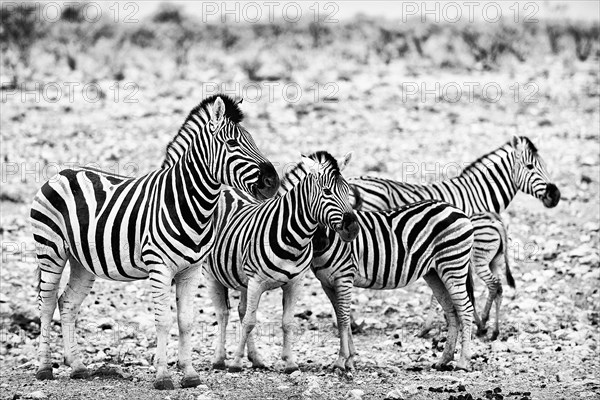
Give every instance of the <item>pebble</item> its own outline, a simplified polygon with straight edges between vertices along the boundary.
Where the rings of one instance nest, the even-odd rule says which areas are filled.
[[[567,370],[557,373],[556,378],[558,382],[569,382],[573,380],[572,371],[573,370]]]
[[[362,400],[362,396],[363,397],[365,392],[363,390],[357,389],[352,389],[347,393],[345,397],[346,399],[357,400]]]
[[[392,390],[386,394],[385,399],[386,400],[403,400],[402,393],[399,389],[394,389]]]
[[[34,399],[47,399],[48,397],[44,392],[40,391],[35,391],[27,395],[27,398]]]

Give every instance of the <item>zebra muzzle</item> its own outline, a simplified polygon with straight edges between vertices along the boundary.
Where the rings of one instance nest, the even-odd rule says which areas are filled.
[[[549,182],[546,187],[544,194],[542,198],[542,201],[545,207],[549,208],[553,208],[559,203],[561,194],[560,195],[560,191],[555,184]]]
[[[260,171],[257,184],[254,191],[255,197],[259,198],[266,199],[273,197],[277,192],[279,188],[280,184],[280,180],[278,175],[274,167],[271,163],[261,163],[259,166]]]
[[[342,221],[339,227],[340,228],[335,230],[343,241],[348,242],[354,240],[358,235],[360,229],[359,227],[358,220],[355,214],[350,212],[343,213]]]

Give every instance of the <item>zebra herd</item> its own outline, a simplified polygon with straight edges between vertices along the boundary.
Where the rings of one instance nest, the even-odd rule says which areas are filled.
[[[448,325],[448,337],[438,367],[452,362],[459,335],[462,353],[456,367],[468,370],[472,319],[483,334],[492,304],[497,304],[493,339],[498,335],[502,286],[498,274],[504,268],[509,285],[515,286],[506,259],[506,231],[498,214],[506,208],[519,190],[538,198],[547,207],[556,207],[561,193],[550,180],[535,146],[525,137],[514,137],[510,142],[472,163],[457,177],[424,186],[371,177],[343,179],[342,173],[351,155],[338,161],[327,152],[312,153],[285,175],[281,182],[272,164],[260,153],[249,133],[241,126],[243,116],[238,101],[222,94],[204,99],[189,115],[169,146],[161,168],[139,178],[124,177],[88,168],[64,170],[43,185],[34,198],[30,216],[38,261],[38,297],[41,319],[37,380],[53,379],[49,337],[53,312],[59,306],[64,347],[64,362],[71,367],[71,378],[88,377],[75,334],[76,314],[97,277],[116,281],[151,280],[157,337],[155,389],[174,389],[167,365],[166,343],[170,326],[169,299],[171,285],[175,283],[179,336],[178,365],[183,371],[182,387],[194,387],[202,383],[192,364],[193,299],[204,272],[220,329],[212,368],[226,369],[225,334],[229,313],[228,290],[240,291],[239,315],[242,322],[242,335],[228,370],[241,371],[245,348],[253,367],[265,367],[252,337],[260,298],[264,291],[283,288],[283,357],[286,373],[298,370],[291,348],[294,308],[304,273],[311,268],[335,309],[341,347],[334,367],[342,371],[354,369],[355,348],[350,327],[351,290],[353,286],[378,290],[404,287],[422,277],[433,290],[432,305],[422,335],[430,329],[435,300],[442,306]],[[471,269],[487,284],[490,293],[481,317],[475,313]],[[58,298],[59,283],[67,261],[71,271],[67,287]]]

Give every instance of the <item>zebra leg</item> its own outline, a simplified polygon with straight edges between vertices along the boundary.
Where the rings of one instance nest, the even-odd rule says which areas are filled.
[[[353,336],[351,326],[349,323],[348,334],[348,342],[349,356],[347,360],[345,365],[347,371],[353,371],[355,367],[354,362],[355,362],[355,358],[357,353],[353,342]]]
[[[472,265],[475,272],[486,285],[488,289],[488,296],[480,319],[478,314],[475,309],[473,315],[477,328],[476,336],[484,336],[487,332],[486,324],[489,318],[489,313],[497,291],[498,278],[494,274],[492,268],[493,262],[498,256],[498,252],[501,246],[501,238],[495,230],[476,230],[473,245]]]
[[[441,360],[434,365],[434,368],[439,369],[443,369],[447,364],[453,360],[458,336],[458,317],[449,293],[445,285],[435,272],[430,272],[423,276],[423,277],[432,290],[434,295],[445,313],[448,325],[448,333]]]
[[[350,351],[351,331],[349,312],[350,302],[350,298],[344,299],[340,298],[339,294],[344,292],[339,290],[339,285],[336,281],[333,288],[322,283],[322,287],[327,295],[334,309],[336,316],[338,327],[338,331],[340,338],[340,349],[338,358],[334,364],[333,369],[342,372],[345,372],[347,366],[350,370],[354,368],[352,356],[354,355],[355,351],[353,344],[352,345],[353,352]],[[342,323],[344,311],[347,322],[346,325]],[[340,305],[346,300],[346,306],[342,308]],[[350,294],[348,290],[348,298]]]
[[[226,369],[226,352],[225,348],[226,336],[226,332],[229,316],[228,289],[216,280],[207,277],[209,290],[212,302],[216,315],[218,327],[218,338],[214,357],[212,361],[212,368],[222,370]]]
[[[72,367],[71,378],[76,379],[87,378],[89,374],[87,367],[83,364],[81,354],[77,344],[76,321],[81,304],[90,292],[93,286],[96,276],[84,268],[78,261],[71,257],[69,263],[71,268],[69,281],[64,291],[58,300],[58,304],[61,316],[61,321],[65,355],[64,353],[65,364]]]
[[[243,358],[248,336],[254,328],[257,322],[256,315],[261,296],[265,289],[257,280],[252,278],[248,281],[247,292],[247,302],[246,313],[242,321],[240,341],[239,342],[236,351],[234,355],[234,359],[228,369],[231,372],[241,372],[243,365],[242,360]]]
[[[298,298],[300,286],[300,280],[289,282],[282,287],[283,292],[283,296],[282,300],[283,304],[283,312],[282,321],[283,337],[282,360],[286,363],[284,371],[285,373],[289,374],[295,371],[299,370],[298,366],[295,361],[291,346],[293,338],[295,324],[294,323],[294,308]]]
[[[495,299],[495,325],[490,340],[496,340],[499,335],[500,330],[499,327],[501,310],[501,306],[503,298],[503,289],[502,284],[500,279],[495,276],[497,284]],[[500,271],[506,269],[506,261],[503,253],[499,253],[494,259],[491,264],[492,271],[496,274]]]
[[[52,362],[50,347],[50,341],[52,329],[51,325],[52,319],[57,303],[57,297],[61,275],[67,260],[67,254],[56,254],[51,247],[43,245],[38,240],[36,247],[38,262],[38,268],[36,272],[38,275],[38,299],[40,314],[40,335],[38,353],[39,362],[36,377],[39,380],[49,380],[53,379]]]
[[[430,304],[428,314],[423,327],[421,331],[418,333],[417,337],[423,338],[433,329],[433,325],[436,313],[438,303],[434,294],[433,293],[431,297]]]
[[[494,329],[490,338],[492,341],[497,339],[499,335],[500,330],[499,327],[499,322],[501,314],[501,306],[503,298],[503,289],[501,283],[498,288],[498,289],[495,300],[495,324]]]
[[[152,293],[157,334],[156,367],[157,371],[154,383],[155,388],[161,390],[173,390],[174,386],[167,367],[167,357],[166,346],[171,323],[169,300],[170,290],[173,275],[170,269],[164,264],[156,264],[152,266],[149,277],[152,283]]]
[[[254,332],[250,332],[247,339],[247,344],[248,358],[252,363],[252,368],[263,369],[267,368],[262,359],[257,351],[254,339]],[[247,302],[247,292],[244,290],[241,291],[240,301],[238,305],[238,312],[240,321],[243,321],[246,312]]]
[[[178,366],[182,371],[184,375],[181,384],[182,388],[195,387],[201,383],[199,376],[192,364],[192,329],[194,321],[194,297],[199,284],[199,268],[191,267],[175,276],[178,329],[179,329]]]
[[[486,268],[488,271],[485,277],[485,282],[488,288],[488,296],[482,313],[481,320],[477,317],[475,318],[478,328],[477,332],[477,336],[484,336],[487,332],[487,327],[486,327],[489,317],[491,307],[495,300],[501,290],[501,284],[500,280],[496,277]]]
[[[445,276],[441,278],[445,285],[460,321],[461,329],[461,356],[456,366],[456,369],[469,370],[470,360],[471,355],[470,352],[471,326],[472,324],[473,306],[468,296],[465,283],[460,281],[452,276]]]

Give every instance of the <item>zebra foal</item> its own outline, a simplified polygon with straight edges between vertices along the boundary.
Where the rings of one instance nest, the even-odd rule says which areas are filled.
[[[67,287],[58,300],[62,325],[65,364],[72,366],[71,378],[83,378],[88,376],[75,336],[75,320],[81,304],[90,291],[97,277],[115,281],[151,280],[157,334],[157,370],[154,387],[158,389],[174,389],[167,367],[166,344],[170,325],[169,298],[171,283],[175,281],[179,332],[179,366],[184,370],[183,387],[197,386],[201,381],[191,362],[191,336],[194,292],[198,286],[199,266],[210,247],[211,235],[210,224],[222,184],[233,186],[256,197],[266,198],[275,195],[279,185],[279,179],[273,166],[259,151],[249,133],[240,125],[243,116],[237,102],[226,96],[216,95],[205,99],[193,109],[167,148],[162,168],[139,178],[129,178],[87,169],[66,169],[44,184],[35,196],[30,214],[38,261],[39,301],[41,316],[38,379],[53,379],[49,337],[52,315],[56,307],[60,278],[66,263],[70,262],[71,272]]]
[[[507,260],[506,230],[498,213],[507,208],[519,190],[541,200],[546,208],[556,207],[560,199],[560,192],[556,185],[552,183],[546,170],[546,165],[534,144],[526,137],[515,136],[507,143],[470,164],[457,177],[424,185],[414,184],[373,177],[349,178],[355,208],[366,211],[375,211],[391,209],[425,199],[438,199],[454,205],[472,217],[475,231],[473,267],[478,276],[485,282],[489,292],[487,301],[481,319],[474,313],[479,335],[484,334],[492,302],[496,301],[496,323],[491,338],[496,339],[499,333],[499,315],[502,298],[502,285],[497,275],[499,271],[504,270],[510,287],[514,287],[514,283]],[[432,327],[431,311],[421,335],[425,335]],[[436,307],[433,295],[430,310]]]
[[[312,239],[319,223],[326,226],[343,242],[352,241],[358,233],[356,218],[349,202],[349,188],[341,173],[351,157],[344,158],[340,164],[327,152],[319,152],[303,159],[303,164],[312,171],[307,173],[294,188],[282,196],[263,203],[257,203],[236,191],[224,191],[220,198],[214,223],[216,235],[214,246],[202,270],[209,282],[209,288],[217,316],[220,334],[213,362],[213,368],[225,369],[225,333],[228,320],[228,289],[242,291],[239,309],[242,324],[241,335],[234,358],[228,369],[232,372],[240,371],[246,343],[248,347],[248,357],[256,368],[264,366],[256,350],[251,333],[256,323],[256,313],[262,293],[280,287],[283,291],[283,343],[282,358],[285,362],[285,372],[290,373],[298,369],[291,350],[291,339],[293,323],[293,308],[296,302],[301,279],[310,265],[312,257]]]

